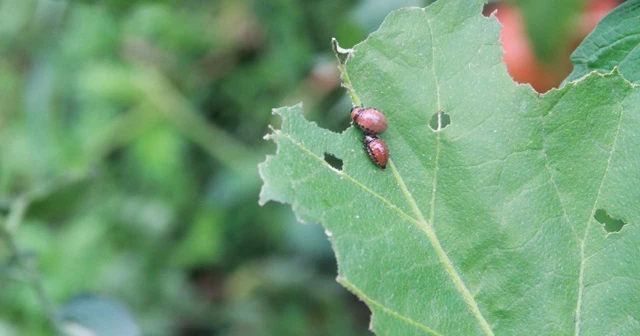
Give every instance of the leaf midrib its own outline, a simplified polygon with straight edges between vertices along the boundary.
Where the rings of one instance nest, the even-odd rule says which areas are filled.
[[[390,158],[389,163],[390,169],[402,190],[404,196],[417,219],[409,216],[394,205],[398,213],[407,219],[419,229],[424,232],[436,252],[448,275],[461,295],[467,306],[485,334],[492,336],[494,335],[493,331],[480,310],[474,297],[470,292],[440,243],[436,235],[432,225],[435,215],[435,202],[437,187],[437,175],[439,163],[440,151],[440,133],[436,132],[436,155],[434,169],[430,218],[430,222],[425,219],[415,199],[411,194],[397,168]],[[435,56],[434,43],[431,24],[428,18],[426,11],[423,12],[429,31],[429,35],[431,39],[431,58],[432,62],[430,67],[435,81],[437,105],[437,110],[441,111],[440,90],[434,64]],[[361,101],[354,89],[346,68],[346,63],[341,63],[339,67],[344,86],[347,90],[355,104],[360,105]],[[391,204],[382,197],[347,175],[343,173],[350,181],[387,204]],[[378,303],[371,300],[369,302],[389,311],[393,311]],[[312,152],[307,150],[312,155],[326,164],[326,162]],[[362,292],[358,290],[363,299],[367,296]],[[355,286],[350,286],[352,290],[355,290]],[[430,330],[425,325],[423,327]]]
[[[595,213],[602,189],[611,165],[612,158],[615,152],[621,126],[621,122],[624,114],[624,109],[621,105],[625,99],[620,99],[620,111],[618,123],[605,170],[604,170],[602,179],[600,183],[596,197],[595,197],[593,206],[587,219],[586,227],[584,235],[581,241],[580,250],[580,256],[581,260],[580,267],[578,285],[578,294],[576,306],[575,330],[574,335],[578,336],[580,332],[580,326],[582,302],[584,283],[584,271],[587,258],[585,258],[585,248],[591,220]],[[629,93],[627,92],[627,97]]]
[[[438,255],[453,283],[472,313],[479,323],[487,335],[493,335],[493,332],[481,313],[473,296],[468,289],[455,269],[451,261],[441,245],[432,227],[424,218],[415,200],[409,191],[404,181],[392,160],[389,160],[390,169],[400,186],[407,201],[412,208],[418,219],[411,217],[391,202],[344,172],[336,170],[327,163],[322,158],[287,134],[277,130],[277,134],[286,138],[293,144],[317,160],[324,166],[347,179],[347,180],[385,204],[392,209],[402,217],[424,232]],[[393,312],[392,316],[401,316],[403,321],[411,321],[411,324],[422,327],[420,329],[438,334],[436,331],[424,325],[410,319],[396,312],[382,304],[369,298],[359,289],[345,279],[341,279],[340,283],[349,283],[350,285],[346,286],[368,302],[379,307],[388,312]]]
[[[417,227],[424,231],[421,224],[414,218],[407,214],[398,207],[382,196],[364,185],[349,175],[332,167],[322,158],[289,135],[277,129],[276,135],[285,137],[293,144],[312,157],[320,162],[323,166],[344,177],[353,184],[382,202],[395,211],[402,217]],[[342,277],[338,277],[338,282],[350,290],[365,301],[370,304],[380,308],[391,316],[411,325],[415,326],[434,335],[442,335],[434,330],[395,311],[373,299],[368,296],[354,284]],[[393,166],[393,170],[398,173],[390,159],[389,164]]]
[[[430,219],[428,223],[416,202],[415,198],[411,194],[397,168],[390,158],[389,163],[390,169],[398,183],[402,191],[404,196],[417,219],[409,216],[400,210],[399,212],[419,229],[424,232],[436,252],[448,275],[465,302],[467,306],[485,334],[493,336],[494,334],[490,326],[482,314],[474,297],[470,292],[440,243],[436,235],[432,225],[435,215],[435,202],[437,187],[437,173],[439,164],[440,148],[440,133],[437,131],[436,136],[437,141],[433,180]],[[435,81],[437,105],[437,111],[441,110],[440,91],[434,65],[435,56],[434,43],[431,24],[428,18],[426,11],[423,12],[429,31],[429,35],[431,39],[431,58],[432,62],[430,67]],[[361,101],[354,89],[346,68],[346,64],[341,63],[339,67],[343,81],[343,85],[347,90],[355,103],[359,105]],[[354,179],[349,178],[350,181],[358,185],[364,190],[370,190],[360,183]],[[381,200],[385,200],[381,196],[377,196]],[[360,292],[363,297],[364,293]],[[375,196],[373,192],[369,191]],[[381,307],[388,308],[381,305]]]
[[[389,315],[408,324],[412,325],[421,329],[433,335],[438,336],[442,336],[442,334],[415,321],[395,311],[390,309],[384,305],[373,299],[369,297],[361,290],[354,284],[348,280],[344,278],[339,277],[337,281],[340,283],[359,297],[370,304],[377,307]]]

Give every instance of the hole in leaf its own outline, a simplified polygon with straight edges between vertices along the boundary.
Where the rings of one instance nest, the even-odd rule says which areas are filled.
[[[600,223],[604,225],[604,230],[609,233],[615,232],[619,232],[626,223],[622,220],[613,218],[608,214],[606,210],[602,209],[597,209],[593,217]]]
[[[333,103],[343,97],[341,92],[338,90],[334,93],[330,93],[327,99],[315,107],[316,108],[305,109],[305,118],[316,123],[319,127],[327,129],[337,133],[341,133],[351,126],[350,109],[351,111],[351,101],[348,96],[344,96],[345,100],[341,100],[337,103]]]
[[[450,115],[441,110],[437,112],[436,112],[431,118],[429,122],[429,126],[432,130],[436,132],[441,131],[447,127],[451,122],[451,120]]]
[[[330,165],[334,168],[341,171],[343,166],[343,161],[335,156],[329,153],[325,153],[324,156],[324,160]]]

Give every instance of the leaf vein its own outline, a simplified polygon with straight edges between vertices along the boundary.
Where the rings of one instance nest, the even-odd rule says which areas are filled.
[[[420,223],[421,228],[425,233],[444,266],[445,269],[472,314],[486,335],[494,335],[491,327],[484,317],[475,300],[443,248],[438,239],[433,228],[433,221],[435,217],[435,200],[437,185],[437,176],[440,153],[440,132],[436,133],[436,149],[434,170],[430,217],[431,221],[427,222],[424,217],[415,200],[408,189],[402,177],[397,170],[394,164],[390,161],[391,165],[391,169],[399,184],[406,198],[418,219]],[[432,25],[427,15],[425,15],[425,20],[429,30],[429,35],[431,39],[431,69],[434,79],[436,90],[436,98],[438,110],[441,110],[441,105],[440,92],[437,75],[435,69],[435,49]]]
[[[575,239],[578,243],[582,243],[582,242],[577,232],[568,215],[566,207],[564,203],[560,194],[559,188],[555,180],[554,175],[550,166],[549,165],[549,159],[545,148],[545,144],[546,132],[545,117],[551,114],[555,108],[566,94],[569,90],[565,91],[562,96],[563,97],[559,97],[548,110],[545,116],[541,116],[541,121],[543,129],[542,146],[542,153],[544,156],[545,169],[549,175],[549,179],[554,188],[555,193],[562,210],[564,218],[568,225],[571,229]]]
[[[595,213],[602,189],[611,165],[611,161],[616,149],[617,142],[621,128],[624,109],[620,103],[620,113],[617,127],[607,162],[598,191],[596,195],[592,209],[587,219],[585,231],[580,248],[580,255],[581,259],[578,286],[578,294],[576,306],[575,329],[575,335],[579,335],[580,331],[580,322],[582,303],[584,284],[584,272],[587,259],[585,256],[585,247],[588,234],[591,224],[590,226],[591,219]],[[626,99],[619,99],[620,102],[624,101]],[[630,94],[628,90],[627,95]]]
[[[345,178],[364,191],[368,193],[385,204],[390,208],[399,214],[400,216],[413,223],[417,223],[416,219],[410,216],[399,208],[399,207],[392,203],[381,195],[370,189],[352,177],[345,173],[337,170],[324,161],[324,159],[317,155],[313,152],[298,142],[292,137],[287,134],[282,132],[278,130],[277,133],[283,136],[291,141],[295,145],[308,154],[319,161],[325,166],[340,175],[345,177]]]
[[[418,322],[404,316],[388,308],[384,305],[369,297],[365,294],[357,287],[351,282],[344,278],[339,278],[338,280],[340,283],[366,302],[381,309],[383,311],[389,315],[402,321],[406,323],[419,328],[433,335],[441,336],[440,333]]]

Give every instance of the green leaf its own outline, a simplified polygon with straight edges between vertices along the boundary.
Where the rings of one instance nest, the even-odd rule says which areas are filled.
[[[538,59],[548,63],[553,63],[565,50],[571,39],[575,34],[580,12],[585,6],[587,1],[583,0],[565,0],[561,1],[551,0],[509,0],[516,4],[521,10],[526,31],[531,42],[535,53]]]
[[[273,110],[282,117],[282,127],[267,137],[277,143],[277,152],[259,166],[264,183],[259,202],[272,200],[291,204],[300,220],[323,224],[339,263],[339,282],[366,302],[373,312],[372,329],[380,335],[595,335],[640,333],[640,267],[637,256],[640,251],[639,209],[640,141],[636,134],[640,124],[640,91],[616,72],[605,75],[594,74],[541,96],[527,86],[512,82],[502,61],[498,21],[481,16],[483,1],[441,0],[424,9],[404,9],[391,13],[379,29],[355,47],[341,73],[354,102],[376,107],[387,115],[389,129],[379,136],[387,142],[392,158],[385,172],[372,164],[362,148],[363,134],[353,126],[341,133],[332,133],[303,118],[301,105]],[[598,210],[625,224],[618,232],[608,232],[594,215]],[[440,110],[450,118],[449,126],[434,130],[428,124]],[[325,152],[342,160],[342,171],[325,162]]]
[[[174,263],[182,267],[196,267],[213,264],[217,262],[221,259],[224,245],[223,234],[223,230],[224,226],[222,222],[221,215],[216,211],[201,211],[195,217],[194,221],[186,228],[187,232],[177,246],[175,252],[172,256]]]
[[[627,80],[636,84],[640,83],[640,0],[629,0],[615,9],[599,22],[594,31],[589,35],[585,39],[572,55],[571,60],[574,65],[574,70],[564,82],[576,80],[594,71],[601,73],[607,73],[617,67]]]

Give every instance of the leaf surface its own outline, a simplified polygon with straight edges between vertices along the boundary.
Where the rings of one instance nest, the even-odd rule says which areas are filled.
[[[353,126],[338,135],[304,119],[301,105],[273,110],[282,117],[282,128],[267,136],[278,144],[277,152],[258,167],[264,182],[259,202],[272,200],[291,204],[299,219],[324,225],[340,265],[338,281],[366,302],[373,312],[372,329],[380,335],[595,335],[640,333],[640,275],[639,212],[640,139],[636,134],[640,126],[640,91],[616,72],[605,75],[595,74],[541,96],[527,86],[512,82],[502,61],[498,21],[481,15],[483,1],[441,0],[424,9],[404,9],[391,13],[379,29],[354,48],[353,57],[346,62],[345,83],[355,103],[378,108],[388,117],[389,129],[382,135],[392,155],[386,172],[373,165],[362,148],[362,133]],[[598,211],[624,223],[619,232],[609,232],[593,215]],[[439,110],[451,117],[448,127],[434,131],[428,124]],[[326,152],[342,160],[342,170],[335,169],[325,161]]]

